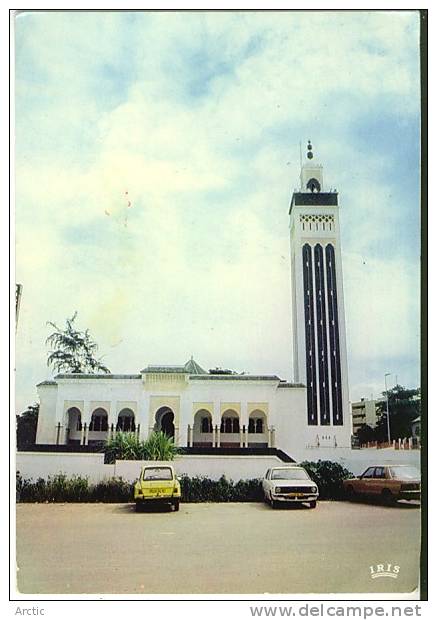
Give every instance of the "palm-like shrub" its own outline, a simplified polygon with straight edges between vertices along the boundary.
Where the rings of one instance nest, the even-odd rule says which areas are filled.
[[[173,460],[178,453],[178,449],[175,445],[173,439],[169,437],[161,431],[157,432],[154,432],[143,442],[144,452],[147,456],[147,460]]]
[[[162,432],[154,432],[145,440],[141,442],[136,433],[128,432],[118,432],[107,441],[103,448],[105,455],[105,462],[109,463],[113,463],[117,460],[173,460],[178,451],[172,439]]]
[[[145,459],[143,442],[140,441],[136,433],[130,432],[117,432],[110,438],[106,442],[103,448],[105,455],[105,461],[108,463],[113,463],[117,460],[141,460]]]

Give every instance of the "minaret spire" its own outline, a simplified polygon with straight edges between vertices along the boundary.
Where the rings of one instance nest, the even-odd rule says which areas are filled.
[[[310,161],[314,156],[312,150],[313,148],[311,142],[311,140],[308,140],[307,151],[307,157]]]
[[[314,152],[311,140],[309,139],[307,143],[307,147],[306,158],[303,164],[301,161],[301,172],[300,176],[301,192],[318,193],[323,191],[323,168],[321,164],[317,163],[314,159]]]

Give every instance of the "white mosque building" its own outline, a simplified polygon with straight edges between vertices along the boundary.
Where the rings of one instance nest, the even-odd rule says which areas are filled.
[[[324,190],[322,165],[314,163],[312,147],[309,142],[306,162],[301,166],[300,189],[293,194],[289,211],[290,219],[293,357],[293,382],[284,381],[275,375],[256,375],[207,372],[193,359],[180,366],[148,366],[136,374],[59,374],[52,380],[38,384],[40,407],[36,443],[47,446],[93,446],[119,430],[135,432],[144,439],[154,430],[161,430],[173,438],[176,444],[192,452],[224,449],[255,450],[261,454],[267,448],[278,448],[291,456],[303,448],[350,448],[351,422],[349,405],[338,193]]]

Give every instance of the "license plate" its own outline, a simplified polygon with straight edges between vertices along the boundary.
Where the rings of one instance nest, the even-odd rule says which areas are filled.
[[[291,493],[287,495],[289,496],[287,497],[294,498],[301,497],[305,494],[301,493]]]

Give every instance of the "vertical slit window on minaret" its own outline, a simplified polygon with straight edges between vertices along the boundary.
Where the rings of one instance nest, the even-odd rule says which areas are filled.
[[[318,421],[317,406],[317,394],[315,346],[314,319],[313,321],[314,307],[313,280],[312,279],[312,256],[310,244],[305,244],[302,249],[303,257],[303,280],[304,288],[307,292],[304,305],[305,324],[306,362],[307,401],[308,421],[308,425],[317,425]]]
[[[329,293],[328,298],[329,327],[331,347],[331,388],[333,408],[333,425],[343,425],[342,392],[340,355],[336,354],[339,349],[338,309],[337,304],[337,292],[335,262],[335,253],[334,248],[330,243],[326,247],[326,257],[328,265],[327,272],[327,285]]]
[[[329,390],[328,386],[329,382],[328,365],[324,352],[327,348],[326,314],[325,297],[325,286],[323,250],[320,244],[317,244],[314,249],[316,265],[315,272],[315,281],[318,294],[316,302],[317,324],[318,358],[319,384],[320,416],[320,421],[322,425],[330,425],[330,413]]]

